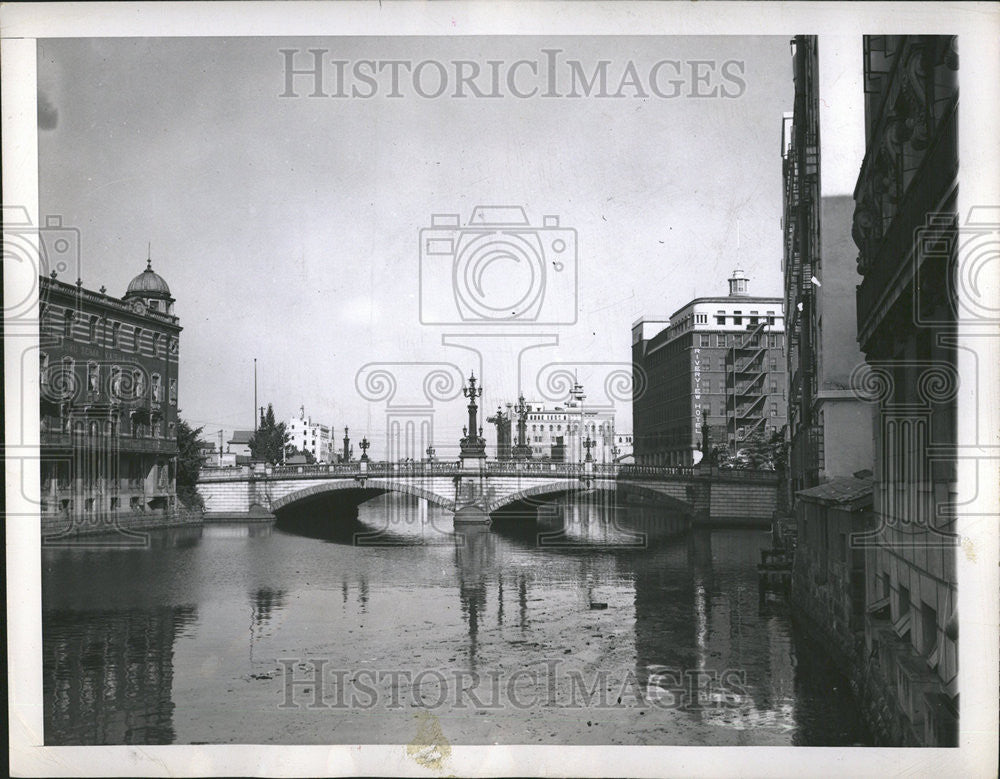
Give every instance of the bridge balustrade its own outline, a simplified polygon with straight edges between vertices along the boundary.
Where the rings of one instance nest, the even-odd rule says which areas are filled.
[[[712,468],[707,472],[699,466],[673,466],[605,463],[555,463],[530,461],[485,461],[485,474],[499,476],[550,476],[554,478],[577,478],[587,476],[641,480],[690,479],[700,475],[723,481],[774,481],[778,478],[774,470],[726,469]],[[350,478],[361,475],[361,462],[348,463],[258,467],[240,466],[202,469],[198,480],[203,482],[248,479],[302,479],[328,476]],[[368,477],[451,475],[470,475],[462,467],[461,463],[447,461],[398,463],[366,461],[365,473]]]

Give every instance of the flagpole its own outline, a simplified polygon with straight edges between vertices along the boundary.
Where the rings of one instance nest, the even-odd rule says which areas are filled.
[[[257,358],[254,358],[254,410],[253,414],[254,424],[254,433],[257,433],[257,405],[258,401],[257,388]]]

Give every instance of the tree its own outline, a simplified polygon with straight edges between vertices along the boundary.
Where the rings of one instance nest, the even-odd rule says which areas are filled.
[[[195,486],[203,463],[200,437],[203,427],[193,429],[186,421],[178,419],[176,428],[178,451],[176,474],[177,495],[180,501],[186,506],[200,510],[204,508],[204,503]]]
[[[746,438],[740,451],[744,464],[734,466],[752,469],[776,470],[780,464],[783,468],[783,461],[785,457],[784,431],[779,430],[772,433],[771,438],[765,438],[762,433],[756,432]]]
[[[277,423],[275,417],[272,404],[268,403],[266,414],[262,414],[256,433],[251,436],[249,443],[252,459],[260,461],[264,461],[272,464],[281,463],[289,437],[284,423]]]
[[[307,464],[315,464],[316,459],[312,452],[305,449],[301,450],[297,448],[292,444],[288,444],[286,447],[286,458],[291,458],[297,455],[303,455]]]

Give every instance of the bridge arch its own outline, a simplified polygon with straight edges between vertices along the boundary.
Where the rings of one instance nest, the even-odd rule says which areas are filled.
[[[454,511],[456,502],[438,493],[409,481],[390,479],[367,479],[364,483],[354,480],[339,480],[312,485],[289,493],[271,501],[271,511],[275,513],[285,510],[299,503],[316,497],[334,494],[340,492],[345,493],[354,492],[365,496],[358,504],[379,495],[391,492],[410,495],[424,499],[449,511]]]
[[[532,498],[540,498],[574,492],[588,492],[592,490],[622,491],[643,496],[683,513],[692,514],[696,508],[690,497],[686,500],[654,487],[630,482],[619,482],[613,479],[594,479],[589,485],[580,479],[568,479],[533,485],[516,491],[490,502],[486,510],[491,514],[515,503],[528,501]]]

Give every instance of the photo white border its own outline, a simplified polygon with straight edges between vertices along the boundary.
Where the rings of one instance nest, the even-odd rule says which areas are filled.
[[[971,204],[1000,204],[1000,109],[997,98],[1000,70],[1000,6],[992,3],[620,2],[428,3],[424,2],[365,2],[4,4],[0,10],[0,53],[3,96],[2,143],[4,203],[27,205],[36,225],[38,209],[35,39],[52,37],[402,35],[769,35],[822,34],[858,35],[869,34],[958,34],[960,53],[960,218]],[[656,747],[454,746],[443,770],[449,774],[586,776],[877,775],[996,776],[997,767],[998,701],[998,617],[1000,602],[997,466],[1000,462],[1000,349],[996,335],[969,341],[979,358],[980,386],[963,388],[959,403],[960,440],[982,443],[977,493],[973,462],[961,463],[959,501],[971,500],[967,510],[986,516],[959,519],[958,592],[960,623],[960,747],[956,749]],[[404,746],[144,746],[42,747],[41,665],[40,526],[36,516],[7,525],[7,557],[10,771],[19,776],[252,775],[435,775],[408,756]],[[21,360],[32,340],[4,330],[7,511],[14,514],[33,511],[21,497],[21,488],[38,489],[38,460],[18,458],[15,434],[30,452],[38,445],[37,417],[30,429],[22,429],[21,408],[38,406],[37,367]],[[30,281],[19,268],[4,268],[5,300]],[[995,267],[987,283],[1000,301]],[[961,352],[960,372],[968,369],[973,356]],[[975,404],[979,414],[961,414]]]

